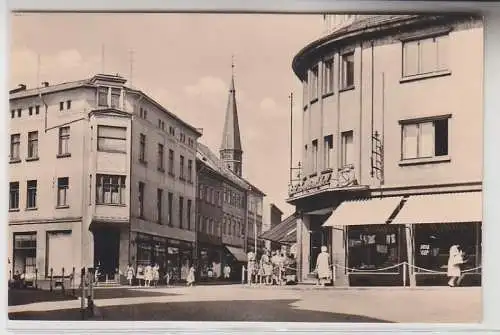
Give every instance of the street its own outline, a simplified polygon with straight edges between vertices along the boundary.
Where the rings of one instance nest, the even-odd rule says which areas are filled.
[[[467,287],[453,288],[446,287],[406,288],[352,288],[348,289],[305,287],[300,286],[275,288],[265,287],[248,287],[240,285],[206,286],[164,288],[107,288],[97,289],[95,303],[98,308],[101,320],[124,321],[239,321],[322,322],[396,322],[474,323],[481,321],[481,289],[477,287]],[[80,301],[76,299],[58,300],[13,305],[9,302],[9,318],[21,320],[78,320]]]

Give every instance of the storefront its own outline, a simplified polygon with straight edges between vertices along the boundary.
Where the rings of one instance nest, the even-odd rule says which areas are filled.
[[[230,279],[236,281],[240,281],[241,279],[242,270],[243,266],[247,267],[247,255],[242,248],[235,247],[233,246],[225,245],[222,267],[229,265],[231,270]]]
[[[198,247],[199,273],[199,277],[201,281],[220,279],[222,276],[222,267],[223,251],[221,247],[217,247],[212,245],[208,245],[200,244]]]

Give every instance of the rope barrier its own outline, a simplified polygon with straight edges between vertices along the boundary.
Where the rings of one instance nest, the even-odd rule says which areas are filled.
[[[402,265],[406,264],[406,262],[404,262],[391,266],[383,268],[375,269],[357,269],[346,267],[337,264],[330,266],[333,267],[339,267],[348,270],[352,272],[378,272],[387,270],[399,267]]]

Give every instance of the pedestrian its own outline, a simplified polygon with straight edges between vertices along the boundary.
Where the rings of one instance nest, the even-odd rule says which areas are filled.
[[[247,255],[247,282],[250,286],[252,283],[254,274],[255,274],[256,259],[256,255],[251,248]]]
[[[229,264],[226,264],[224,268],[224,279],[229,280],[230,278],[231,270],[231,266],[230,268]]]
[[[170,286],[171,274],[169,270],[167,271],[166,272],[166,273],[164,277],[165,281],[165,282],[168,288]]]
[[[145,269],[145,287],[149,287],[151,286],[152,276],[153,278],[152,266],[149,264],[148,264]]]
[[[142,265],[138,265],[136,274],[136,278],[138,281],[138,285],[141,286],[142,286],[144,279],[144,267]]]
[[[195,267],[192,265],[189,270],[187,277],[187,285],[188,287],[192,287],[195,281]]]
[[[330,261],[330,256],[328,252],[327,251],[327,247],[322,245],[321,249],[321,253],[318,255],[316,263],[316,268],[315,270],[317,274],[318,278],[318,284],[322,286],[325,286],[326,282],[330,280],[331,280]]]
[[[461,267],[464,262],[463,251],[461,250],[459,245],[452,245],[450,248],[449,254],[447,274],[449,278],[448,285],[452,287],[458,286],[459,282],[459,278],[461,277]]]
[[[134,278],[135,273],[134,269],[130,263],[129,262],[127,269],[126,274],[129,285],[130,286],[132,286],[132,282]]]
[[[273,273],[273,266],[271,262],[269,249],[268,251],[267,249],[262,256],[261,259],[261,265],[263,269],[263,273],[264,279],[266,285],[270,285],[271,283],[271,277]]]
[[[159,281],[160,275],[160,268],[157,262],[153,268],[153,283],[154,287],[157,287]]]

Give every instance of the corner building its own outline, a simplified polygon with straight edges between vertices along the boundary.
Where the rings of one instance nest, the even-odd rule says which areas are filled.
[[[481,259],[483,111],[483,32],[481,18],[472,16],[366,15],[350,15],[333,18],[326,16],[328,34],[306,46],[293,58],[293,70],[303,84],[302,136],[303,140],[300,181],[290,185],[288,202],[297,208],[298,278],[303,281],[311,280],[317,257],[322,245],[328,246],[335,269],[335,285],[433,285],[446,283],[446,271],[449,249],[452,244],[460,244],[469,258],[463,285],[479,284],[481,276]]]
[[[51,276],[69,276],[74,266],[78,276],[80,267],[99,266],[102,275],[100,280],[118,281],[130,262],[134,267],[158,262],[161,272],[171,271],[175,279],[184,279],[194,256],[196,176],[195,165],[197,140],[201,134],[141,91],[125,86],[126,80],[119,76],[99,74],[89,79],[28,89],[23,85],[10,92],[11,121],[10,125],[9,206],[9,247],[10,273],[36,273],[40,282]]]

